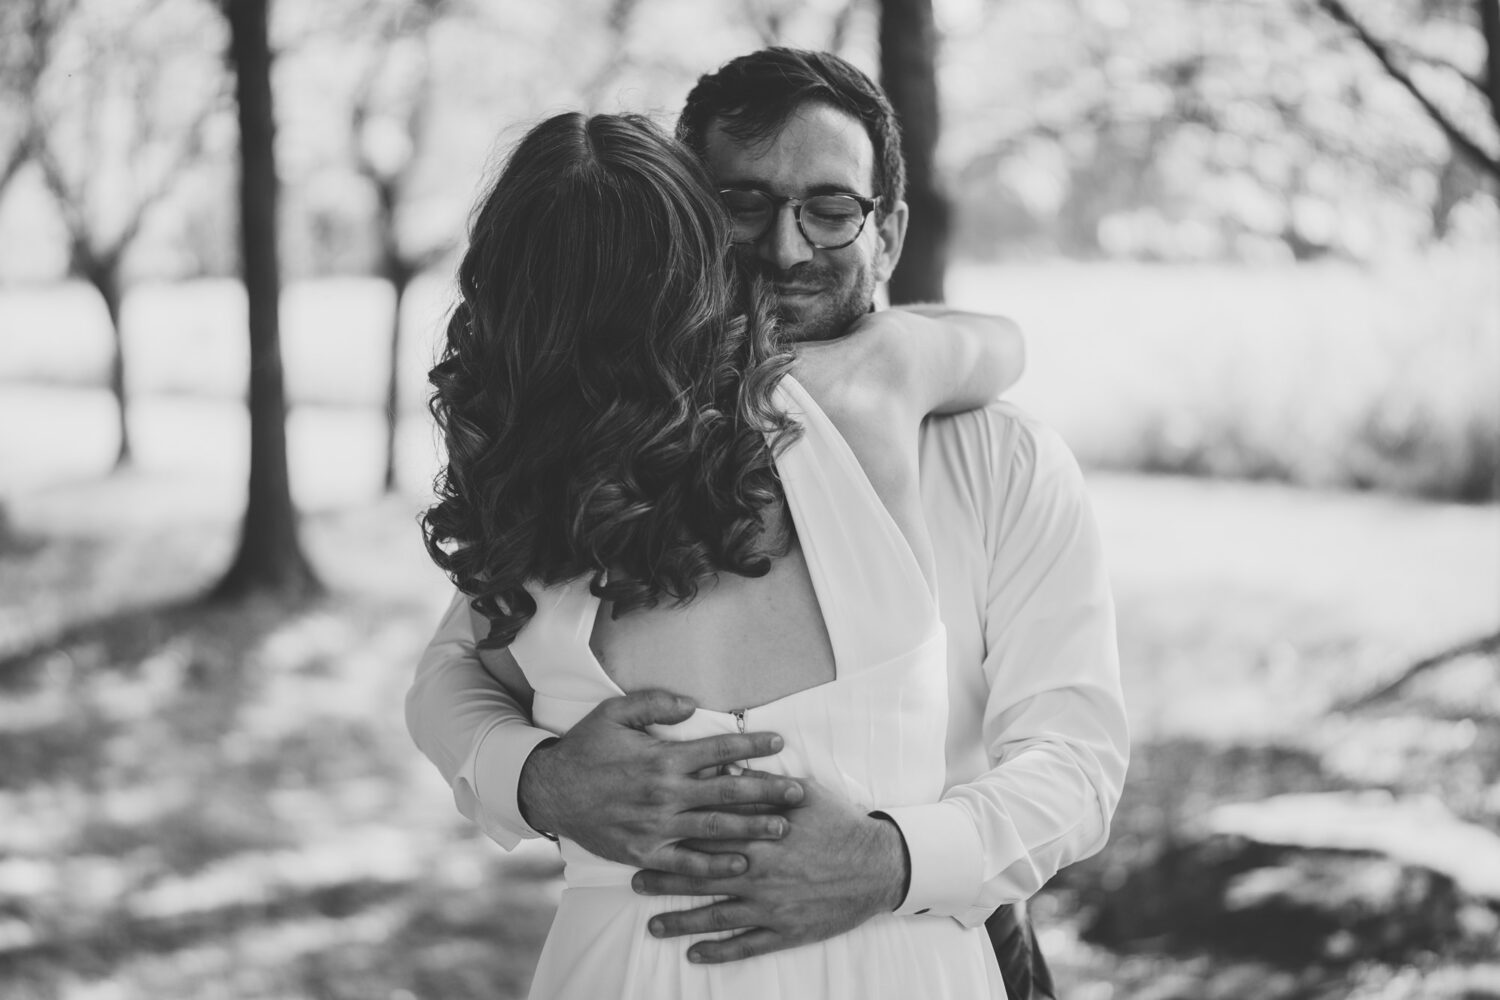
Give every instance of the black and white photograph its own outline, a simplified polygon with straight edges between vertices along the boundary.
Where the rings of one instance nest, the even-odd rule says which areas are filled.
[[[1500,1000],[1500,0],[0,0],[0,999],[71,1000]]]

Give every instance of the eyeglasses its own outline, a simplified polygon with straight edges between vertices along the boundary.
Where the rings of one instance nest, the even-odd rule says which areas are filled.
[[[752,243],[758,241],[772,228],[782,205],[791,204],[798,231],[814,249],[838,249],[851,245],[861,233],[869,215],[878,204],[878,200],[851,194],[816,195],[805,199],[777,196],[753,189],[724,189],[719,193],[732,221],[732,239],[734,243]]]

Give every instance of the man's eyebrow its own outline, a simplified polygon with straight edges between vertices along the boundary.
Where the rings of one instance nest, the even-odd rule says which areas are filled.
[[[834,183],[820,183],[807,186],[802,197],[833,194],[853,194],[862,197],[870,197],[847,185]],[[719,183],[720,190],[757,191],[780,196],[782,192],[772,191],[759,182],[746,180],[726,180]]]
[[[838,184],[817,184],[807,187],[807,195],[844,194],[853,194],[862,197],[868,197],[855,189],[846,185]]]

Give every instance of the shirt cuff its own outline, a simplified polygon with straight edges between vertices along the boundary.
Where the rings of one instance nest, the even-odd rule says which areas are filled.
[[[975,906],[983,878],[982,844],[978,832],[965,810],[951,803],[940,803],[884,808],[880,811],[895,822],[905,840],[911,864],[908,893],[895,914],[953,916],[968,924],[976,914],[981,924],[988,914]]]
[[[555,734],[545,730],[509,721],[494,724],[478,738],[454,781],[455,800],[460,812],[479,825],[486,835],[507,850],[513,849],[521,840],[541,837],[541,833],[530,826],[521,815],[518,796],[521,771],[527,759],[541,742],[555,738]]]

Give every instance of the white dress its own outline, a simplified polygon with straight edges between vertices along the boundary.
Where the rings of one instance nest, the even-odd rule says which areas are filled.
[[[745,711],[746,728],[782,734],[785,750],[753,763],[758,769],[811,777],[866,808],[934,802],[943,793],[947,686],[944,628],[911,549],[836,428],[802,387],[788,376],[777,390],[777,404],[801,422],[804,434],[775,460],[834,651],[836,679]],[[598,858],[564,839],[565,887],[529,993],[533,1000],[595,1000],[606,996],[646,1000],[763,1000],[774,997],[867,1000],[925,997],[1004,998],[1004,988],[984,927],[966,928],[948,917],[880,915],[833,939],[723,965],[695,965],[685,959],[691,937],[656,939],[647,932],[647,920],[656,913],[705,905],[704,897],[646,897],[631,890],[632,868]],[[598,603],[582,580],[534,592],[538,608],[510,648],[534,690],[533,717],[537,725],[562,734],[604,699],[622,694],[589,649]],[[659,738],[684,740],[738,730],[732,713],[700,709],[684,723],[652,729]]]

